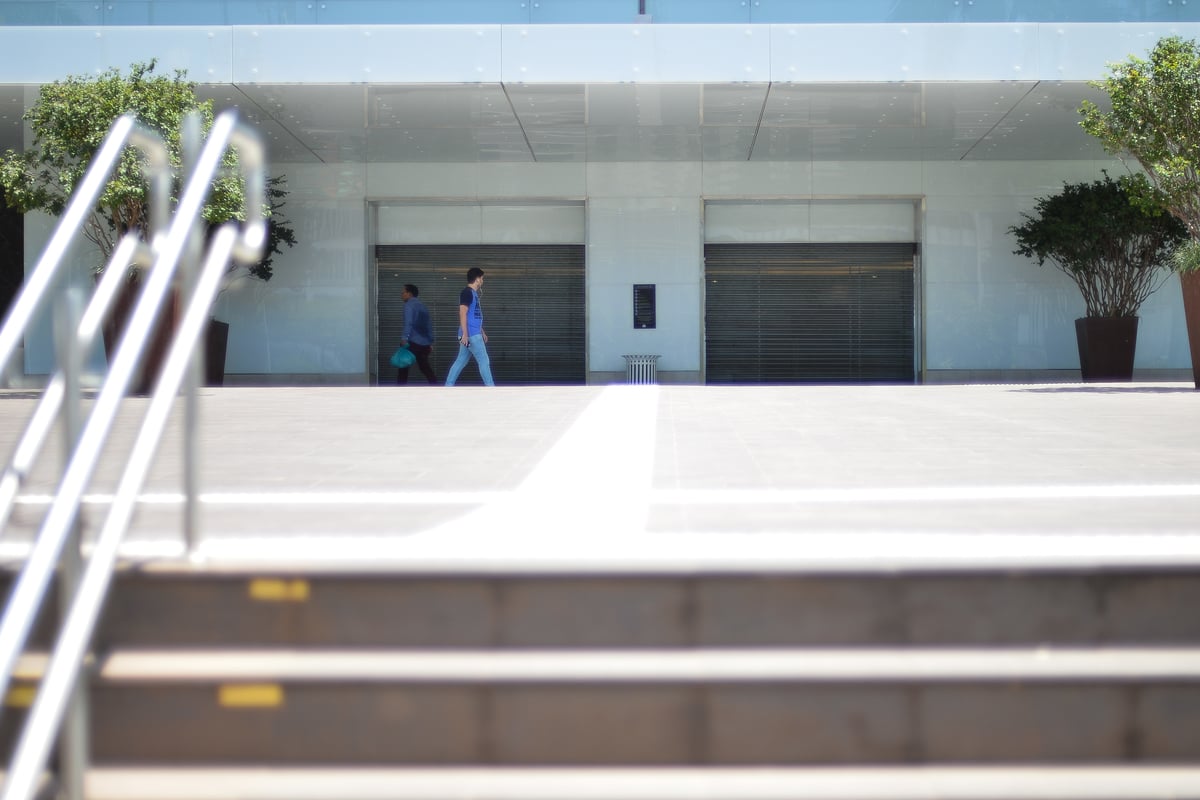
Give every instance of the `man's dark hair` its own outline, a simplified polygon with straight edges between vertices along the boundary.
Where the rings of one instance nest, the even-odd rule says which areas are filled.
[[[469,284],[474,282],[478,278],[485,274],[481,268],[473,267],[467,270],[467,283]]]
[[[414,297],[419,297],[419,290],[417,286],[412,284],[404,284],[404,290],[406,291]]]

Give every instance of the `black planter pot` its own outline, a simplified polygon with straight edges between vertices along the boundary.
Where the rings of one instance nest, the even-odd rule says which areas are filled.
[[[1083,382],[1127,382],[1132,380],[1139,317],[1084,317],[1075,321],[1082,378]]]
[[[1194,385],[1196,389],[1200,390],[1200,272],[1180,273],[1180,278],[1192,366]]]
[[[147,395],[152,392],[166,360],[172,337],[180,316],[178,294],[172,291],[159,311],[148,338],[141,362],[131,379],[129,390],[130,395]],[[140,273],[130,272],[127,279],[121,286],[102,329],[106,357],[111,361],[128,325],[142,288]]]
[[[153,390],[163,367],[182,314],[178,293],[173,290],[159,314],[149,338],[139,371],[134,375],[129,392],[134,395],[147,395]],[[110,360],[126,327],[141,290],[140,276],[135,273],[121,288],[102,330],[106,355]],[[205,346],[204,383],[208,386],[223,386],[229,328],[229,323],[211,319],[205,331]]]
[[[206,332],[205,353],[205,386],[223,386],[229,327],[229,323],[213,319],[210,319]]]

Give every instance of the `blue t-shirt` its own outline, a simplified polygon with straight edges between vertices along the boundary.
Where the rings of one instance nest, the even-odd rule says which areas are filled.
[[[460,306],[467,306],[467,314],[468,336],[473,336],[482,333],[483,327],[483,314],[477,291],[468,286],[464,288],[460,294]],[[460,327],[459,333],[460,337],[462,332]]]

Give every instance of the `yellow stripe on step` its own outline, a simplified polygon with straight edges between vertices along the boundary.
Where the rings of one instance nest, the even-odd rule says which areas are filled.
[[[218,702],[222,707],[233,708],[269,708],[281,706],[284,699],[284,694],[282,686],[278,684],[226,684],[218,687]]]
[[[308,600],[310,595],[309,581],[302,579],[291,579],[293,580],[260,578],[251,580],[249,584],[249,594],[251,599],[267,602],[303,602]]]
[[[5,698],[4,705],[11,708],[27,708],[32,705],[37,693],[37,685],[31,684],[18,684],[9,688]]]

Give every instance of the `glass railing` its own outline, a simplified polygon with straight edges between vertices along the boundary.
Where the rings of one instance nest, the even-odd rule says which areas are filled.
[[[658,24],[803,23],[1090,22],[1163,22],[1200,21],[1200,0],[0,0],[0,25],[206,25],[345,24],[595,24],[647,22]]]
[[[1152,22],[1200,20],[1200,0],[646,0],[647,11],[656,23],[794,23],[1039,22]]]

